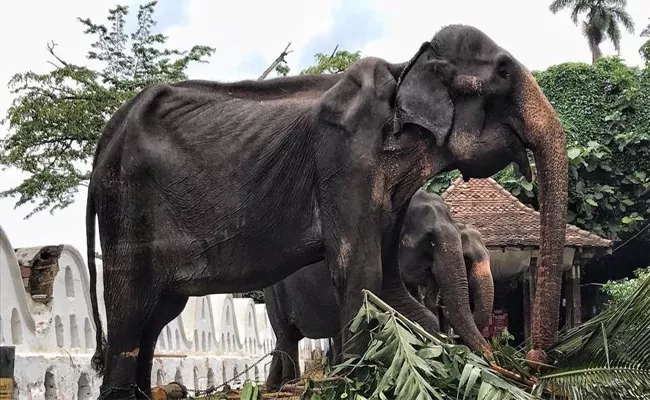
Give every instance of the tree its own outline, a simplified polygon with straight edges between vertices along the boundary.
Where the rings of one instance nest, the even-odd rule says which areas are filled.
[[[94,23],[89,19],[77,18],[85,28],[84,33],[96,38],[87,54],[87,59],[99,61],[104,69],[96,70],[61,59],[55,52],[55,43],[50,43],[47,48],[52,58],[53,70],[42,75],[31,71],[14,75],[9,82],[9,88],[16,97],[7,112],[6,120],[12,133],[0,143],[0,164],[15,167],[30,174],[20,185],[0,193],[0,197],[19,197],[16,206],[32,202],[36,206],[26,217],[48,208],[52,211],[64,208],[72,203],[79,186],[87,184],[90,168],[88,161],[92,158],[97,141],[107,121],[120,105],[144,87],[157,82],[174,82],[188,78],[185,72],[191,62],[204,62],[215,50],[209,47],[197,45],[186,51],[163,48],[168,37],[153,32],[156,23],[153,16],[157,2],[153,1],[139,7],[137,15],[137,29],[129,34],[124,30],[129,7],[119,6],[109,10],[108,17],[109,26]]]
[[[327,55],[322,53],[318,53],[314,56],[317,62],[316,65],[307,68],[299,73],[302,75],[334,74],[343,72],[351,65],[360,58],[360,51],[352,52],[344,50],[339,50],[337,45],[331,55]]]
[[[620,45],[621,35],[620,24],[630,33],[634,33],[634,24],[630,16],[625,9],[627,5],[627,0],[554,0],[551,4],[549,8],[554,14],[563,9],[570,8],[572,21],[577,25],[579,15],[586,12],[586,17],[582,24],[582,32],[588,42],[590,50],[592,54],[592,63],[603,56],[599,46],[605,39],[609,39],[613,44],[617,52],[620,52]]]
[[[650,22],[641,33],[640,36],[643,37],[648,37],[649,39],[643,44],[639,50],[639,52],[645,61],[646,63],[650,63]]]
[[[650,112],[650,67],[640,69],[626,66],[618,57],[605,57],[590,65],[582,63],[567,63],[553,66],[545,71],[534,73],[537,81],[556,110],[567,134],[570,179],[568,213],[569,222],[615,240],[628,238],[645,229],[650,221],[650,197],[647,192],[650,187]]]
[[[608,308],[619,309],[624,302],[631,297],[645,279],[650,279],[650,266],[644,268],[640,268],[634,271],[634,278],[624,278],[620,280],[613,281],[609,281],[602,287],[602,291],[607,295],[608,299],[604,307]]]

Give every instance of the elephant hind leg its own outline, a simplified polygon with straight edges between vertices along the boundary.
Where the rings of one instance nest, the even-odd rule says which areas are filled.
[[[300,376],[300,369],[298,353],[298,343],[303,337],[301,333],[292,325],[288,325],[276,330],[276,336],[277,340],[269,373],[266,383],[267,389],[276,391],[288,382],[294,380]]]
[[[151,398],[151,374],[153,363],[153,357],[156,343],[162,329],[171,321],[182,312],[188,300],[188,296],[166,295],[161,298],[152,315],[142,332],[140,351],[138,358],[137,377],[137,384],[139,389],[138,398]]]
[[[300,376],[299,354],[298,347],[299,341],[293,340],[287,342],[284,347],[284,351],[281,355],[282,359],[282,385],[294,380]]]
[[[267,389],[271,391],[278,391],[287,383],[299,377],[300,369],[298,354],[298,341],[286,340],[282,340],[278,339],[274,351],[269,373],[266,382]]]
[[[272,360],[270,366],[269,373],[266,380],[266,389],[273,392],[278,390],[282,384],[282,362],[281,353],[274,351],[273,353]],[[277,344],[275,350],[279,350]]]
[[[105,354],[105,360],[106,370],[100,390],[99,400],[116,399],[135,399],[138,365],[146,355],[141,353],[142,349],[142,334],[141,327],[146,326],[159,300],[158,294],[149,285],[149,290],[142,289],[148,286],[138,282],[137,277],[121,268],[112,268],[112,263],[108,263],[105,275],[105,293],[107,317],[107,342]]]

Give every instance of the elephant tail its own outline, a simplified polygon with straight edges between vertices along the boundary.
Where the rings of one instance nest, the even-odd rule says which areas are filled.
[[[90,282],[90,295],[93,318],[96,330],[96,349],[91,361],[92,368],[101,376],[104,372],[105,366],[105,344],[97,297],[97,275],[95,257],[95,220],[96,212],[92,190],[89,186],[86,213],[86,228],[87,254]]]

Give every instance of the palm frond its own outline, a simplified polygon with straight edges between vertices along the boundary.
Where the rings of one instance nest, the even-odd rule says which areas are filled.
[[[458,398],[467,399],[501,399],[530,400],[540,398],[528,393],[523,388],[530,389],[500,375],[481,357],[473,353],[465,346],[452,344],[444,335],[432,335],[423,330],[420,326],[405,318],[372,293],[364,291],[364,303],[350,327],[356,338],[369,340],[369,344],[364,354],[350,359],[333,369],[332,374],[336,376],[343,376],[351,381],[345,384],[352,397],[380,399],[392,398],[449,400]],[[340,384],[328,394],[337,395],[343,393]],[[352,386],[363,388],[352,390]]]
[[[581,13],[587,12],[591,12],[594,8],[593,4],[587,1],[578,1],[574,6],[572,9],[571,16],[572,21],[576,24],[578,23],[578,18]]]
[[[576,2],[576,0],[554,0],[549,7],[549,10],[554,14],[563,9]]]
[[[650,37],[650,24],[648,24],[643,30],[640,35],[642,37]]]
[[[616,25],[619,23],[626,29],[629,34],[634,34],[634,22],[632,18],[628,12],[623,8],[613,7],[610,12],[612,16],[612,23]]]
[[[618,308],[610,307],[591,320],[569,331],[560,338],[549,352],[557,361],[554,366],[554,370],[540,377],[538,382],[543,385],[548,384],[573,399],[603,399],[650,398],[650,274],[639,285],[632,295],[621,303]]]
[[[613,44],[616,51],[620,52],[621,31],[620,30],[619,26],[613,21],[608,25],[606,33],[608,37]]]

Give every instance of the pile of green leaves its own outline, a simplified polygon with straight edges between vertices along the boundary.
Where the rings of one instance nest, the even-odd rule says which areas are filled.
[[[526,392],[518,383],[510,381],[493,371],[487,361],[472,352],[466,346],[453,344],[443,335],[433,336],[398,313],[370,292],[364,291],[363,305],[350,327],[354,336],[345,348],[359,348],[362,343],[369,343],[364,354],[352,355],[331,371],[331,376],[341,377],[337,381],[321,385],[316,383],[309,385],[311,394],[307,398],[311,400],[346,398],[358,400],[365,399],[392,399],[396,398],[413,399],[532,399],[539,398]]]
[[[571,330],[562,333],[549,351],[550,363],[542,374],[532,372],[525,362],[524,352],[507,345],[509,333],[492,341],[495,359],[500,366],[517,374],[524,379],[534,379],[536,383],[532,388],[510,380],[495,372],[483,358],[471,352],[466,346],[452,344],[445,336],[428,334],[420,327],[399,314],[371,293],[365,292],[364,304],[351,326],[354,337],[349,345],[353,347],[355,343],[370,343],[363,355],[353,356],[333,369],[329,376],[341,377],[337,381],[324,384],[310,383],[305,398],[315,400],[335,398],[368,399],[406,398],[413,399],[526,399],[563,398],[579,400],[613,400],[650,398],[650,289],[650,272],[639,272],[635,283],[614,307],[609,307],[597,317]]]
[[[620,400],[650,398],[650,270],[638,272],[634,283],[617,282],[626,288],[619,290],[618,300],[595,318],[562,334],[548,352],[550,361],[541,374],[532,370],[526,362],[523,350],[511,347],[507,342],[513,337],[505,330],[500,337],[491,340],[495,362],[502,368],[520,377],[515,382],[495,371],[484,358],[471,352],[466,346],[454,344],[444,335],[432,335],[397,312],[372,293],[365,291],[362,307],[349,327],[354,335],[346,345],[347,360],[329,370],[328,379],[321,381],[306,379],[296,386],[301,388],[301,398],[310,400],[341,399],[363,400],[370,399],[512,399]],[[262,396],[254,383],[246,382],[241,397],[254,400]],[[355,354],[355,349],[365,349],[361,354]],[[524,385],[522,380],[535,384]]]
[[[562,392],[569,394],[571,399],[599,400],[646,399],[650,398],[650,272],[638,273],[635,285],[629,287],[626,294],[618,297],[618,301],[605,309],[602,313],[585,323],[563,334],[548,352],[555,360],[552,370],[539,378],[538,382],[540,386],[549,385]]]

